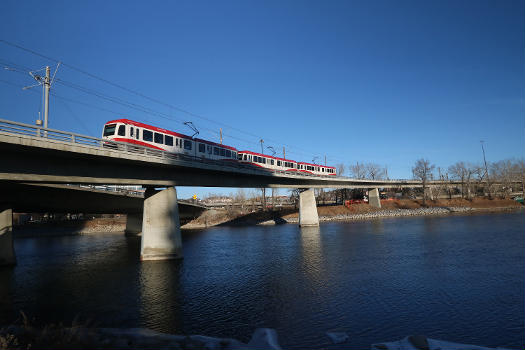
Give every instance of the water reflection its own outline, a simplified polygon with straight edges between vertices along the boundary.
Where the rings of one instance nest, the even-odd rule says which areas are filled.
[[[181,313],[181,298],[182,292],[180,282],[180,270],[182,266],[182,260],[170,260],[168,261],[150,261],[141,263],[139,270],[140,296],[140,313],[144,323],[149,328],[161,331],[174,330],[181,330],[183,327]]]
[[[376,220],[372,220],[370,223],[373,229],[372,231],[371,229],[371,233],[381,235],[385,233],[384,220],[380,219]]]

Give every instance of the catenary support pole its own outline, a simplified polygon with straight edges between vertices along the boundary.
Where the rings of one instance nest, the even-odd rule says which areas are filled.
[[[179,216],[176,189],[171,187],[157,192],[154,188],[146,188],[144,204],[142,229],[141,250],[141,260],[164,260],[182,258],[182,247]]]

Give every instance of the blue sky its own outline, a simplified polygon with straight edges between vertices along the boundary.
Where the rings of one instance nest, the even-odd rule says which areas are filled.
[[[282,153],[283,144],[288,158],[307,161],[327,156],[329,164],[371,162],[387,166],[390,178],[409,178],[414,161],[422,156],[443,169],[457,161],[482,162],[480,140],[484,140],[488,161],[524,157],[524,98],[525,6],[523,1],[145,1],[6,1],[0,2],[0,38],[33,50],[178,108],[174,109],[137,96],[63,66],[58,70],[57,77],[71,83],[154,110],[148,113],[110,102],[57,83],[52,89],[58,97],[51,100],[50,127],[99,137],[104,121],[123,116],[178,131],[190,132],[181,122],[193,121],[205,139],[218,140],[218,129],[222,127],[226,143],[241,149],[260,150],[259,138]],[[33,124],[40,107],[40,90],[22,91],[18,86],[32,84],[30,75],[1,69],[0,74],[0,117]],[[55,63],[0,42],[0,64],[35,69]],[[180,198],[208,192],[227,193],[235,190],[179,188]]]

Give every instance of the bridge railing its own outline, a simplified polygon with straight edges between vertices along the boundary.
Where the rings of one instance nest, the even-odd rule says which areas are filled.
[[[268,175],[268,173],[279,174],[283,174],[288,176],[320,178],[332,178],[335,176],[323,175],[317,175],[269,169],[263,170],[254,167],[250,165],[233,161],[215,160],[158,150],[153,149],[145,146],[136,145],[123,142],[118,142],[69,132],[22,123],[12,121],[4,119],[0,119],[0,133],[14,135],[37,137],[57,141],[88,146],[106,148],[141,155],[169,160],[176,160],[193,162],[237,169],[244,169],[258,172],[262,175]]]

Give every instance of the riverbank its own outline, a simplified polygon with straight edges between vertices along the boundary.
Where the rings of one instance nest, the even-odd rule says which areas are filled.
[[[421,200],[413,200],[409,199],[390,201],[382,201],[382,208],[374,208],[367,204],[355,204],[347,207],[342,205],[318,206],[318,213],[320,222],[333,221],[346,221],[370,219],[385,217],[425,216],[430,215],[461,215],[479,213],[509,211],[519,210],[525,206],[511,199],[497,199],[475,198],[470,200],[462,199],[443,199],[431,201],[427,200],[424,206]],[[225,211],[214,210],[206,212],[198,218],[183,226],[184,229],[200,229],[212,226],[236,226],[269,225],[292,223],[298,223],[298,211],[294,208],[277,211],[255,212],[244,214],[234,212],[229,214]]]
[[[365,204],[355,204],[348,207],[340,205],[331,205],[325,206],[321,204],[317,207],[320,222],[364,220],[386,217],[426,216],[431,215],[462,215],[491,212],[511,211],[523,209],[524,205],[510,199],[496,199],[476,198],[471,200],[461,199],[427,201],[424,206],[421,200],[408,200],[382,201],[382,208],[375,208]],[[238,226],[271,225],[290,223],[294,224],[298,223],[298,210],[293,208],[288,208],[276,211],[259,211],[244,213],[237,211],[212,209],[206,211],[197,218],[182,226],[181,229],[201,229],[216,226]],[[126,226],[126,217],[123,215],[117,218],[100,218],[81,220],[62,221],[39,223],[30,223],[14,227],[14,236],[19,237],[81,235],[97,234],[101,232],[108,233],[123,233]]]
[[[78,220],[74,220],[47,222],[40,222],[28,223],[23,225],[15,226],[13,232],[15,237],[22,238],[26,237],[57,236],[80,235],[85,235],[101,233],[116,233],[121,234],[124,232],[126,225],[126,216],[122,215],[121,217],[115,218],[98,218]]]

